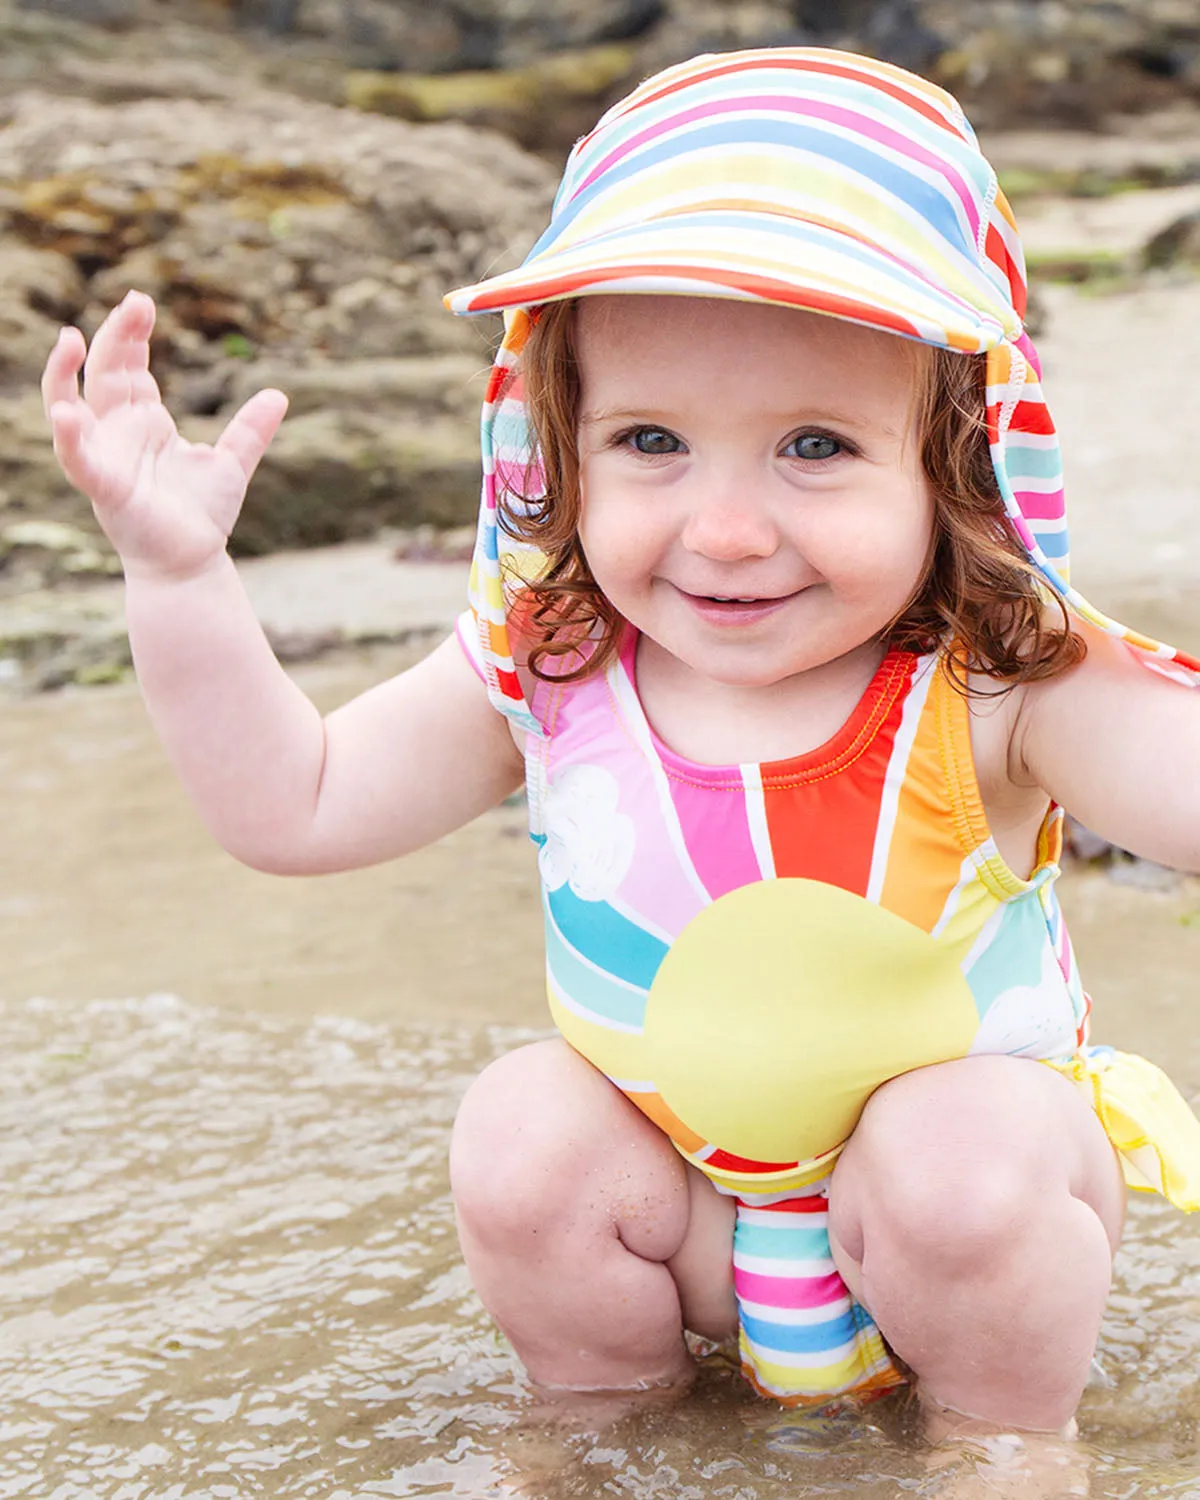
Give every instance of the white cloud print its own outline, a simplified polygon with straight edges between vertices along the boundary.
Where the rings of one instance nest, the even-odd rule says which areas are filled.
[[[1048,942],[1043,951],[1039,982],[1031,986],[1013,986],[998,995],[987,1008],[969,1054],[1004,1054],[1037,1058],[1055,1057],[1074,1050],[1076,1043],[1076,1022],[1069,993],[1051,947]]]
[[[540,870],[547,889],[554,890],[567,883],[575,895],[587,901],[603,901],[614,896],[632,861],[636,836],[632,819],[618,811],[619,789],[615,776],[597,765],[580,764],[567,767],[549,783],[543,806],[545,841],[539,855]]]

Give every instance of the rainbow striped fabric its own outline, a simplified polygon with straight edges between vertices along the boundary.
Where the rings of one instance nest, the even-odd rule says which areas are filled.
[[[1013,215],[957,101],[935,85],[891,64],[823,48],[775,48],[698,57],[654,76],[607,112],[571,152],[547,228],[521,267],[446,296],[456,314],[504,310],[508,325],[482,415],[483,496],[472,592],[494,702],[524,727],[536,731],[513,672],[501,582],[505,569],[537,566],[514,550],[507,565],[496,526],[496,486],[515,468],[524,476],[536,460],[512,373],[530,324],[522,309],[580,295],[656,293],[760,300],[838,316],[946,348],[987,355],[989,429],[995,471],[1012,527],[1047,583],[1081,616],[1138,646],[1165,674],[1200,683],[1200,663],[1106,618],[1069,584],[1068,540],[1058,439],[1042,392],[1038,356],[1022,325],[1027,294],[1023,256]]]

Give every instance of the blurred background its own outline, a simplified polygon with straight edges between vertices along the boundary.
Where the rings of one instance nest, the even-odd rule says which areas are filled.
[[[213,846],[163,762],[131,680],[117,561],[53,462],[36,384],[63,321],[88,333],[131,286],[158,299],[153,369],[186,434],[208,440],[260,385],[287,390],[291,413],[255,479],[232,545],[278,655],[323,707],[402,669],[448,630],[461,607],[478,487],[478,408],[497,324],[447,315],[443,292],[519,261],[544,224],[565,152],[601,111],[650,71],[702,51],[799,42],[858,49],[920,71],[959,95],[1015,206],[1033,278],[1032,322],[1066,454],[1075,582],[1106,611],[1200,652],[1200,479],[1195,465],[1200,334],[1200,11],[1195,0],[0,0],[0,1057],[0,1494],[92,1497],[520,1493],[781,1496],[832,1492],[943,1493],[898,1416],[807,1425],[748,1400],[728,1371],[711,1373],[683,1413],[619,1430],[605,1448],[569,1429],[532,1430],[519,1374],[469,1292],[458,1263],[443,1168],[449,1118],[472,1071],[545,1025],[536,870],[516,801],[406,862],[314,881],[285,881],[244,870]],[[1200,1494],[1200,1239],[1151,1207],[1135,1220],[1085,1417],[1084,1479],[1094,1495]],[[1200,885],[1077,834],[1063,899],[1096,1008],[1096,1038],[1145,1052],[1200,1094]]]

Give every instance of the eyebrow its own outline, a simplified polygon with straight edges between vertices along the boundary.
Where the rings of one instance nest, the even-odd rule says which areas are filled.
[[[649,406],[641,408],[601,408],[595,411],[582,411],[578,419],[580,427],[590,427],[618,421],[661,422],[666,426],[676,425],[680,419],[673,414],[659,411]],[[805,412],[802,420],[806,423],[819,423],[842,428],[858,428],[865,419],[860,415],[856,417],[846,412],[819,409]],[[797,419],[794,411],[776,414],[779,421],[786,425]],[[897,437],[902,434],[889,424],[881,428],[888,436]]]

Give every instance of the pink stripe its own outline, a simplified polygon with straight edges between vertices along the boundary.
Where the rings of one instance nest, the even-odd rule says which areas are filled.
[[[540,464],[497,457],[495,464],[495,476],[505,493],[522,498],[535,499],[544,494],[544,482]]]
[[[760,881],[762,877],[750,834],[746,805],[746,791],[742,788],[719,789],[676,779],[668,769],[670,795],[696,872],[710,895],[715,899],[734,889]]]
[[[926,150],[895,130],[845,107],[795,99],[788,96],[758,95],[723,101],[715,101],[673,114],[669,119],[642,130],[617,147],[599,162],[571,196],[576,198],[617,162],[656,137],[673,132],[683,125],[720,114],[767,109],[812,117],[847,126],[854,133],[863,135],[931,168],[950,183],[967,216],[973,236],[977,237],[980,220],[971,194],[961,177],[951,169],[946,159]]]
[[[811,1278],[770,1276],[743,1270],[737,1266],[735,1261],[734,1278],[737,1295],[745,1300],[772,1307],[793,1309],[818,1308],[834,1303],[847,1295],[845,1284],[836,1272]]]
[[[1024,515],[1031,522],[1042,520],[1058,520],[1063,516],[1065,504],[1064,491],[1060,489],[1050,493],[1024,491],[1017,487],[1019,481],[1010,474],[1014,489]]]

